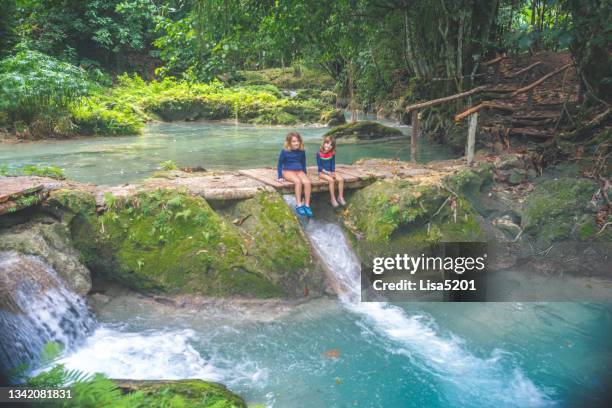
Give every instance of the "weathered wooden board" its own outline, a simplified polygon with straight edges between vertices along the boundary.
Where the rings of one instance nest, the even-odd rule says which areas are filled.
[[[246,176],[262,182],[282,193],[291,193],[294,189],[293,183],[286,181],[283,183],[279,183],[277,177],[277,170],[274,168],[262,168],[258,169],[250,169],[238,171],[239,173]],[[311,182],[313,192],[317,192],[328,191],[328,182],[318,177],[317,171],[317,167],[313,166],[307,168],[307,173]],[[346,173],[337,167],[337,172],[342,175],[345,181],[345,188],[357,188],[362,187],[365,185],[368,178],[363,178],[358,175]]]
[[[187,188],[190,193],[199,195],[209,200],[218,200],[241,199],[255,196],[260,191],[273,191],[273,188],[262,182],[240,174],[225,174],[207,175],[177,179],[172,182],[174,186]]]
[[[22,196],[29,195],[44,189],[44,184],[40,183],[37,179],[33,179],[26,177],[0,177],[0,203],[6,202],[10,199],[17,198]]]

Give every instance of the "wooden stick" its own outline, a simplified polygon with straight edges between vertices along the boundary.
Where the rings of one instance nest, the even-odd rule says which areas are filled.
[[[560,68],[545,75],[539,79],[535,81],[529,85],[522,88],[517,89],[512,95],[513,96],[529,91],[543,82],[547,79],[565,70],[571,66],[573,64],[569,63]]]
[[[411,141],[411,162],[416,163],[417,145],[417,138],[419,130],[419,124],[418,111],[413,109],[411,116],[412,116],[411,124],[412,128]]]
[[[478,112],[474,112],[470,117],[468,136],[467,147],[467,161],[468,165],[472,164],[474,158],[475,142],[476,130],[477,126]]]
[[[484,66],[492,65],[501,61],[507,57],[505,53],[502,54],[493,59],[483,63]]]
[[[541,61],[538,61],[530,65],[511,74],[507,75],[507,78],[514,78],[532,69],[541,64]]]
[[[498,104],[488,101],[486,101],[472,107],[461,113],[456,115],[454,119],[457,122],[479,111],[484,108],[498,109],[507,111],[511,112],[515,111],[513,107],[506,105]]]
[[[410,112],[416,110],[440,104],[471,95],[484,91],[488,87],[484,86],[479,86],[471,90],[460,93],[437,99],[415,104],[406,107],[406,112]]]

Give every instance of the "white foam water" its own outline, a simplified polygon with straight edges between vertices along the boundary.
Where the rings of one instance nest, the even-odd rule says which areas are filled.
[[[14,283],[14,292],[9,294],[14,301],[18,311],[0,310],[0,368],[9,369],[24,363],[32,366],[36,365],[46,343],[55,342],[67,350],[73,349],[95,328],[96,322],[84,299],[66,288],[54,269],[37,257],[20,255],[14,252],[0,252],[0,272],[10,274],[19,271],[19,281]]]
[[[305,226],[305,231],[319,257],[333,274],[340,300],[346,309],[361,316],[367,329],[378,334],[380,343],[392,353],[407,356],[412,363],[430,372],[440,380],[440,386],[448,388],[458,406],[476,405],[483,406],[509,406],[532,407],[555,405],[548,395],[525,376],[521,370],[508,362],[504,352],[500,350],[494,350],[489,358],[482,358],[475,355],[467,349],[462,339],[452,335],[442,335],[431,318],[423,314],[410,314],[402,308],[385,302],[360,302],[361,279],[360,281],[361,264],[345,237],[341,228],[336,224],[314,219]],[[292,199],[287,197],[286,201],[291,204]]]
[[[158,379],[181,379],[190,378],[221,382],[229,386],[239,383],[257,384],[267,379],[267,371],[248,361],[240,362],[230,361],[215,354],[206,359],[192,346],[199,336],[191,329],[175,330],[151,330],[140,332],[130,332],[108,326],[101,326],[91,335],[77,351],[66,356],[56,362],[63,364],[68,368],[91,373],[96,372],[105,374],[112,378],[126,378],[139,380]]]

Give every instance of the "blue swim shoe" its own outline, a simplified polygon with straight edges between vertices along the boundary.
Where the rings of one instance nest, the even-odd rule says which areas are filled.
[[[314,217],[313,216],[313,213],[310,207],[308,206],[303,206],[304,212],[305,210],[305,215],[310,218]]]
[[[303,206],[296,206],[295,209],[296,213],[300,216],[303,216],[301,217],[307,216],[307,213],[305,209],[305,206],[301,205]]]

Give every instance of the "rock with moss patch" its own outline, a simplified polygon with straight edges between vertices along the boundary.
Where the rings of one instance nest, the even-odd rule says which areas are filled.
[[[324,278],[319,268],[314,265],[309,245],[295,215],[286,204],[280,194],[273,192],[260,192],[253,198],[241,201],[236,205],[232,213],[233,223],[238,225],[241,232],[247,238],[248,250],[257,260],[258,265],[267,271],[267,275],[286,293],[298,296],[306,292],[313,293],[322,292],[324,284]]]
[[[535,239],[538,244],[548,245],[553,242],[569,238],[576,225],[576,220],[586,213],[593,213],[595,209],[591,202],[591,198],[598,188],[598,184],[591,180],[565,177],[553,180],[547,180],[537,185],[533,193],[527,196],[522,214],[522,226],[525,232]]]
[[[244,400],[239,396],[231,392],[222,384],[195,379],[177,380],[121,380],[117,379],[112,381],[123,393],[130,394],[138,392],[143,395],[145,406],[162,406],[206,408],[246,408],[247,406]]]
[[[370,121],[358,121],[335,127],[327,132],[324,136],[332,136],[337,139],[349,141],[374,140],[383,140],[387,139],[400,138],[404,136],[399,129],[386,126],[376,122]]]
[[[172,294],[193,293],[215,296],[239,296],[263,298],[295,296],[303,292],[305,282],[309,282],[305,275],[309,267],[310,255],[299,239],[288,247],[281,244],[298,238],[297,222],[286,207],[280,207],[280,198],[272,199],[257,197],[257,205],[246,202],[240,207],[244,211],[262,211],[253,217],[256,225],[245,224],[242,230],[214,211],[204,199],[181,191],[159,189],[141,192],[126,199],[116,199],[103,215],[95,218],[74,218],[72,231],[75,245],[81,250],[88,266],[94,271],[120,282],[132,289]],[[254,243],[249,235],[243,232],[249,230],[259,236],[260,242]],[[286,271],[280,267],[286,261]],[[279,259],[268,259],[270,255]]]
[[[96,204],[95,198],[90,192],[80,189],[66,189],[53,190],[44,204],[44,209],[58,217],[68,225],[76,215],[90,216],[95,216]]]
[[[455,242],[481,241],[481,234],[476,212],[462,195],[455,195],[441,185],[434,183],[416,183],[406,180],[383,180],[357,191],[351,198],[345,225],[355,234],[358,251],[363,261],[367,263],[374,256],[390,255],[409,252],[416,253],[427,252],[431,244],[442,241]]]
[[[227,118],[231,116],[231,106],[225,103],[216,101],[208,100],[204,98],[187,97],[183,98],[166,98],[158,100],[148,108],[152,112],[165,121],[191,121],[199,119],[214,120]]]

